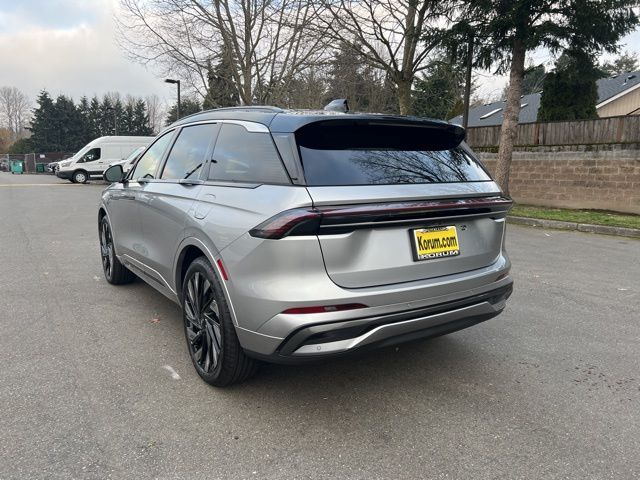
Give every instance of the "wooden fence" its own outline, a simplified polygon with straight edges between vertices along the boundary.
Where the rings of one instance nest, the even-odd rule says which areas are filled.
[[[593,120],[562,122],[536,123],[519,124],[515,146],[522,146],[583,145],[640,142],[640,115],[602,118]],[[471,127],[467,129],[467,141],[471,147],[494,147],[499,146],[500,126],[493,126],[489,127]]]

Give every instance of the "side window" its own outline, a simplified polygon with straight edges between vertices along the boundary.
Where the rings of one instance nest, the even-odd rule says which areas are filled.
[[[216,129],[218,128],[217,124],[203,124],[199,125],[189,126],[182,129],[170,152],[160,178],[165,179],[176,179],[197,178],[203,166],[207,160],[206,155],[209,150],[211,143],[215,138]]]
[[[153,179],[157,168],[164,152],[168,146],[173,135],[173,131],[168,132],[158,139],[153,144],[138,161],[130,178],[134,180],[141,178],[149,178]]]
[[[101,155],[101,148],[97,147],[86,152],[83,156],[83,162],[81,163],[91,162],[100,159]]]
[[[285,171],[269,133],[248,132],[243,126],[232,124],[223,124],[216,144],[211,168],[209,174],[209,179],[219,181],[255,183],[291,183]]]

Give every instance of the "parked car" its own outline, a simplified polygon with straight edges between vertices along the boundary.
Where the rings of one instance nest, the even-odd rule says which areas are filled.
[[[104,191],[98,215],[102,265],[109,284],[129,283],[137,276],[181,306],[188,351],[197,373],[209,384],[223,386],[246,379],[255,370],[257,360],[292,363],[323,359],[365,349],[448,333],[477,324],[501,313],[512,290],[509,260],[504,248],[505,218],[512,204],[464,142],[464,129],[442,121],[397,116],[284,110],[268,107],[209,110],[182,119],[161,132],[126,176],[118,164],[104,174],[113,184]]]
[[[109,167],[115,165],[122,165],[123,171],[125,174],[131,169],[139,157],[142,152],[147,148],[145,147],[139,147],[130,154],[126,159],[117,161],[110,164]]]
[[[153,137],[115,136],[107,136],[95,139],[84,147],[71,158],[60,162],[55,172],[59,178],[67,179],[75,183],[84,183],[92,177],[97,177],[102,178],[104,172],[112,162],[126,159],[130,155],[132,151],[138,148],[147,146],[153,139]]]
[[[7,161],[0,161],[0,172],[7,172],[10,170],[9,165]]]

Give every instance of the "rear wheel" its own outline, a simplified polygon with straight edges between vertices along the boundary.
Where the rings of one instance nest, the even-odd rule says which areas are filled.
[[[256,368],[256,362],[245,354],[237,338],[227,303],[220,284],[213,272],[212,267],[205,257],[199,257],[192,262],[187,271],[183,282],[182,295],[182,303],[185,334],[190,357],[197,372],[204,381],[212,385],[220,387],[243,381],[253,374]]]
[[[107,217],[105,216],[100,220],[99,227],[99,235],[103,270],[106,280],[111,284],[117,285],[130,283],[136,279],[135,275],[122,264],[118,259],[115,254],[113,243],[113,238],[110,226]]]
[[[73,173],[72,178],[72,182],[75,183],[86,183],[88,179],[88,176],[86,172],[82,171],[77,171]]]

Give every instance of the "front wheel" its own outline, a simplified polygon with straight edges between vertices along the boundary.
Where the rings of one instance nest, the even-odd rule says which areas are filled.
[[[72,178],[72,182],[75,183],[80,183],[82,184],[87,182],[88,178],[88,176],[86,172],[82,171],[77,171],[73,173]]]
[[[109,284],[118,285],[130,283],[136,279],[135,275],[120,262],[115,254],[112,233],[107,217],[105,216],[100,220],[99,227],[99,236],[101,253],[101,257],[104,275]]]
[[[215,386],[222,387],[243,381],[253,374],[256,368],[256,362],[245,354],[238,340],[225,297],[220,284],[213,272],[212,267],[204,256],[193,261],[187,271],[183,282],[182,301],[184,328],[190,357],[197,372],[204,381]]]

